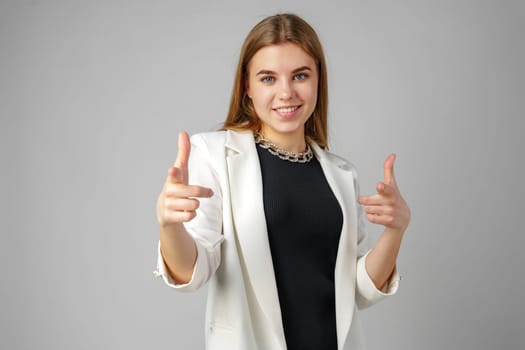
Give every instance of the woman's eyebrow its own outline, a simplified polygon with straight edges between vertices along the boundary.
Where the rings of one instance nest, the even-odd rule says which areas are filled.
[[[258,75],[273,75],[277,74],[273,71],[269,70],[261,70],[255,74]],[[307,71],[305,70],[311,71],[312,69],[308,66],[303,66],[293,70],[292,73],[296,73],[302,71]]]
[[[308,66],[304,66],[300,67],[292,71],[292,73],[296,73],[298,72],[307,70],[309,71],[313,70]]]
[[[275,75],[275,72],[270,70],[260,70],[257,74],[256,72],[256,76],[259,75]]]

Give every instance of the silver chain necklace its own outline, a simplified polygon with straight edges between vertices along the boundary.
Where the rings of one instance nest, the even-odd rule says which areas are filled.
[[[255,143],[259,145],[260,147],[268,150],[271,154],[276,156],[283,160],[285,160],[296,163],[305,163],[310,162],[313,158],[313,153],[309,144],[306,144],[307,148],[306,152],[294,152],[288,151],[276,145],[259,133],[255,133]]]

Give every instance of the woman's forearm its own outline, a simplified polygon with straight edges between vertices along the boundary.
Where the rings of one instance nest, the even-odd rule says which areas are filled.
[[[174,281],[178,284],[183,284],[189,282],[191,279],[197,256],[197,251],[194,240],[186,230],[182,223],[177,223],[163,226],[160,226],[160,248],[162,256],[170,274]]]
[[[377,288],[381,290],[389,279],[394,271],[402,239],[404,232],[387,227],[377,241],[372,249],[366,257],[365,265],[367,272]]]

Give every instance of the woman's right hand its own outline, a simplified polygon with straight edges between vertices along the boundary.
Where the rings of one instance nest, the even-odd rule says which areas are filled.
[[[213,191],[209,188],[188,184],[188,163],[191,147],[188,134],[185,132],[180,132],[178,140],[178,152],[176,160],[174,164],[168,171],[168,175],[165,183],[157,201],[157,218],[161,227],[165,227],[175,225],[192,220],[196,215],[196,210],[199,206],[199,202],[198,198],[205,198],[213,196]]]

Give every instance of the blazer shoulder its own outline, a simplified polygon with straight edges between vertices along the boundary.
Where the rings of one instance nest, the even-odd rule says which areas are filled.
[[[318,145],[314,144],[314,148],[316,153],[320,155],[323,159],[324,158],[331,163],[335,165],[339,168],[343,170],[349,171],[355,174],[356,172],[356,168],[353,163],[348,160],[345,158],[338,155],[327,150],[321,149]]]
[[[339,167],[344,168],[342,169],[350,171],[355,172],[356,168],[353,163],[348,160],[345,158],[333,153],[329,152],[326,153],[328,153],[328,157],[334,162],[338,163]]]
[[[210,144],[224,143],[226,139],[226,131],[220,130],[218,131],[201,132],[199,133],[193,134],[190,138],[190,142],[193,144],[203,144],[201,143]]]
[[[205,132],[196,134],[191,137],[191,143],[196,146],[205,148],[209,153],[224,152],[225,147],[241,153],[249,151],[253,148],[254,142],[253,133],[249,131],[220,130],[220,131]]]
[[[216,157],[218,151],[223,149],[226,142],[226,131],[211,131],[209,132],[203,132],[194,134],[190,137],[190,141],[192,149],[197,149],[209,155],[215,155]]]

